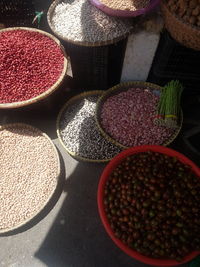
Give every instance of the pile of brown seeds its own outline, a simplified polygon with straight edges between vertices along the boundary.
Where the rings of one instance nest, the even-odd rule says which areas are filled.
[[[110,8],[118,10],[122,10],[133,11],[144,8],[150,3],[150,0],[117,0],[101,0],[100,2],[104,4]]]
[[[56,150],[49,139],[40,130],[24,124],[12,124],[0,128],[0,192],[0,232],[5,232],[18,227],[33,218],[45,205],[55,190],[57,185],[57,181],[60,171],[60,165],[58,155]]]
[[[136,154],[127,157],[117,165],[110,175],[105,185],[104,192],[104,208],[109,222],[115,236],[132,249],[151,258],[170,259],[174,259],[180,261],[188,254],[193,251],[200,249],[200,197],[199,193],[200,187],[200,180],[196,173],[194,173],[190,166],[184,164],[174,157],[151,151],[147,151]]]
[[[200,0],[166,0],[167,4],[171,12],[175,14],[186,22],[192,25],[200,27]]]

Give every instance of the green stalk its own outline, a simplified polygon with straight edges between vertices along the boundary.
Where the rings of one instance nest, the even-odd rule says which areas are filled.
[[[181,96],[183,89],[183,87],[180,82],[176,80],[176,81],[173,80],[170,82],[165,86],[162,88],[161,93],[160,99],[158,104],[157,115],[163,115],[165,119],[161,119],[161,123],[163,124],[163,123],[168,127],[177,127],[178,125],[178,120],[180,113],[180,102]]]

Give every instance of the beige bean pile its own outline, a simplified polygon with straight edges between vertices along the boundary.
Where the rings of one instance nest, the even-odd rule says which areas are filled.
[[[55,190],[57,185],[57,181],[60,171],[59,158],[56,150],[49,139],[37,129],[23,124],[17,125],[10,125],[0,128],[0,232],[5,232],[14,229],[28,221],[36,215],[45,205]]]
[[[74,42],[86,42],[90,43],[103,42],[107,42],[112,40],[116,38],[120,38],[130,32],[132,28],[132,21],[129,19],[111,17],[107,15],[98,9],[89,2],[89,0],[77,0],[71,1],[67,0],[63,1],[57,5],[52,13],[51,24],[55,32],[64,38]]]
[[[133,11],[144,8],[150,3],[150,0],[100,0],[100,2],[110,8],[118,10],[122,10]]]

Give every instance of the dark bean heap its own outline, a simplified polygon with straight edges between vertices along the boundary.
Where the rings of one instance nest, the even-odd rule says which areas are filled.
[[[112,173],[106,183],[104,191],[104,203],[105,211],[111,227],[116,237],[131,248],[145,255],[153,258],[181,260],[184,256],[192,251],[200,249],[200,184],[199,177],[196,176],[189,166],[185,165],[175,158],[162,154],[149,151],[129,156],[118,165]]]
[[[172,13],[175,13],[178,17],[182,18],[185,22],[189,23],[192,25],[200,27],[200,0],[166,0],[168,6]]]

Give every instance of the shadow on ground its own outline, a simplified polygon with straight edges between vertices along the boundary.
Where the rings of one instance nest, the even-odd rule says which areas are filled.
[[[35,255],[38,258],[49,267],[57,266],[62,267],[66,266],[83,267],[124,266],[144,267],[144,264],[135,261],[118,249],[113,243],[106,233],[103,227],[98,213],[96,197],[99,178],[105,165],[103,164],[100,165],[88,163],[79,163],[73,173],[67,180],[64,189],[67,193],[67,196],[57,218],[54,223],[42,245]]]
[[[65,183],[65,176],[66,178],[64,162],[59,151],[58,152],[60,160],[61,170],[60,175],[58,179],[58,183],[56,189],[48,203],[45,206],[36,216],[24,225],[14,230],[10,231],[6,233],[2,233],[1,232],[0,237],[6,236],[10,236],[18,234],[28,230],[34,226],[47,216],[56,204],[63,190],[63,187]]]

